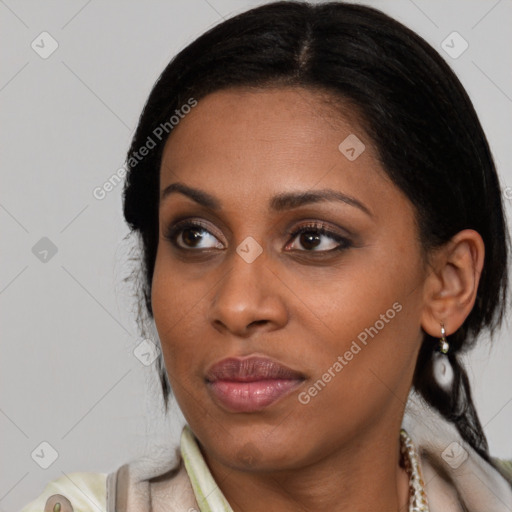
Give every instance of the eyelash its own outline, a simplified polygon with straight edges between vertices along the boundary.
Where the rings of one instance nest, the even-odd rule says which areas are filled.
[[[304,233],[314,233],[318,235],[324,235],[330,238],[340,245],[332,249],[320,251],[308,250],[298,250],[298,252],[311,253],[319,255],[326,254],[330,254],[336,251],[343,251],[353,246],[349,239],[338,234],[330,230],[323,223],[310,223],[299,227],[293,231],[287,232],[292,242],[300,235]],[[193,251],[198,252],[202,250],[210,250],[208,249],[203,249],[185,248],[178,245],[176,239],[179,234],[188,229],[195,229],[200,232],[205,231],[215,237],[200,221],[191,221],[185,220],[169,226],[164,235],[164,238],[170,241],[177,249],[185,251]]]
[[[312,232],[318,235],[325,235],[338,243],[338,246],[332,249],[322,251],[302,250],[299,252],[304,252],[324,254],[328,254],[337,251],[342,251],[352,246],[350,240],[328,229],[324,224],[318,223],[310,223],[299,227],[293,231],[287,233],[292,239],[292,241],[300,235],[304,233],[310,233]]]

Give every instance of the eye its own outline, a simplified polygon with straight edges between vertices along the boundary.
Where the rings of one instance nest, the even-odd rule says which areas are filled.
[[[300,227],[289,235],[293,237],[293,242],[285,247],[288,249],[297,249],[303,252],[328,252],[346,249],[351,246],[351,242],[346,238],[330,230],[324,224],[310,223]],[[304,249],[300,249],[301,245]]]
[[[223,249],[224,247],[210,231],[198,221],[183,221],[170,226],[165,233],[165,238],[167,239],[177,247],[181,249]]]

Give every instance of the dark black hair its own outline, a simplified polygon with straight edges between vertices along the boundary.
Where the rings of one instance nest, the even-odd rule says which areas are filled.
[[[292,1],[270,3],[235,16],[207,31],[173,58],[154,85],[140,118],[127,158],[127,175],[124,192],[124,216],[132,231],[139,235],[142,252],[138,288],[148,314],[152,319],[151,286],[158,241],[159,169],[165,137],[161,137],[162,126],[192,98],[198,101],[211,92],[236,86],[257,88],[295,86],[328,92],[339,106],[350,105],[357,112],[361,125],[373,142],[384,170],[415,206],[419,235],[425,253],[445,243],[459,231],[470,227],[480,233],[485,244],[485,259],[474,307],[461,328],[448,338],[451,346],[449,357],[455,372],[455,384],[451,393],[443,391],[432,376],[433,356],[438,340],[425,333],[412,384],[429,403],[455,424],[464,439],[489,461],[487,442],[472,401],[468,379],[458,355],[472,346],[481,330],[486,327],[492,333],[502,321],[506,307],[509,242],[498,177],[488,143],[470,99],[457,77],[439,54],[417,34],[378,10],[366,6],[333,2],[313,5]],[[166,410],[170,388],[162,358],[158,365]],[[148,143],[149,137],[155,145],[144,159],[133,159],[134,153]]]

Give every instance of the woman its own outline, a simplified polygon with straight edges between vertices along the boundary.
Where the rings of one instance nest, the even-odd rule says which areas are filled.
[[[508,240],[498,178],[485,135],[466,92],[443,59],[420,37],[379,11],[363,6],[335,3],[315,5],[281,1],[256,8],[214,27],[178,54],[165,69],[148,98],[128,154],[124,204],[125,220],[140,238],[142,254],[141,297],[149,315],[138,320],[156,329],[163,353],[159,368],[165,404],[172,390],[187,421],[181,439],[178,465],[165,460],[133,461],[111,474],[75,473],[73,486],[65,477],[55,481],[24,511],[106,510],[110,511],[261,510],[503,511],[512,509],[512,477],[508,463],[491,456],[458,355],[472,346],[483,329],[495,330],[503,316],[506,304]]]

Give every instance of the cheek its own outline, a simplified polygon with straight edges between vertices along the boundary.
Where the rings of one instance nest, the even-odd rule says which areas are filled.
[[[175,366],[189,345],[183,337],[185,332],[190,331],[190,326],[194,325],[194,316],[198,314],[195,310],[200,306],[198,298],[202,296],[193,284],[185,286],[181,274],[173,270],[173,266],[165,262],[162,256],[158,253],[153,277],[151,298],[154,317],[160,340],[167,369],[171,378]]]
[[[317,348],[303,336],[303,343],[309,343],[309,354],[304,354],[304,359],[311,368],[313,377],[310,381],[318,383],[304,399],[314,396],[319,408],[326,407],[335,402],[349,404],[352,410],[370,408],[392,394],[390,390],[404,389],[411,378],[417,353],[422,338],[419,325],[422,303],[422,275],[420,261],[414,252],[403,252],[401,259],[397,253],[383,251],[379,256],[358,257],[336,276],[321,286],[310,287],[308,294],[305,288],[298,291],[308,298],[304,301],[310,314],[304,317],[304,327],[318,343]]]
[[[373,334],[385,335],[399,330],[406,310],[412,314],[411,321],[415,321],[413,311],[418,312],[422,278],[421,269],[417,255],[412,252],[400,254],[391,247],[372,248],[355,250],[344,258],[343,264],[333,268],[328,271],[308,268],[298,269],[282,269],[280,277],[294,293],[289,296],[295,319],[306,332],[316,333],[318,339],[323,339],[322,345],[324,349],[339,350],[348,350],[352,340],[359,339],[363,342]]]
[[[316,429],[331,433],[334,440],[342,431],[346,436],[354,433],[364,425],[376,424],[391,411],[397,411],[406,400],[411,384],[419,344],[415,307],[396,301],[383,307],[378,304],[363,317],[359,317],[349,325],[341,319],[332,328],[338,335],[322,338],[322,350],[310,350],[306,360],[313,371],[306,387],[297,396],[299,406],[293,419],[309,426],[304,433],[314,439]],[[380,318],[381,310],[384,319]]]
[[[201,421],[200,414],[204,409],[203,398],[197,397],[198,383],[197,378],[198,358],[201,353],[198,346],[202,338],[196,330],[199,322],[195,321],[199,309],[202,305],[197,299],[202,295],[193,287],[184,287],[181,277],[175,272],[169,271],[166,267],[156,264],[152,287],[152,303],[155,322],[161,343],[163,359],[173,394],[180,405],[180,409],[189,423],[195,424]]]

